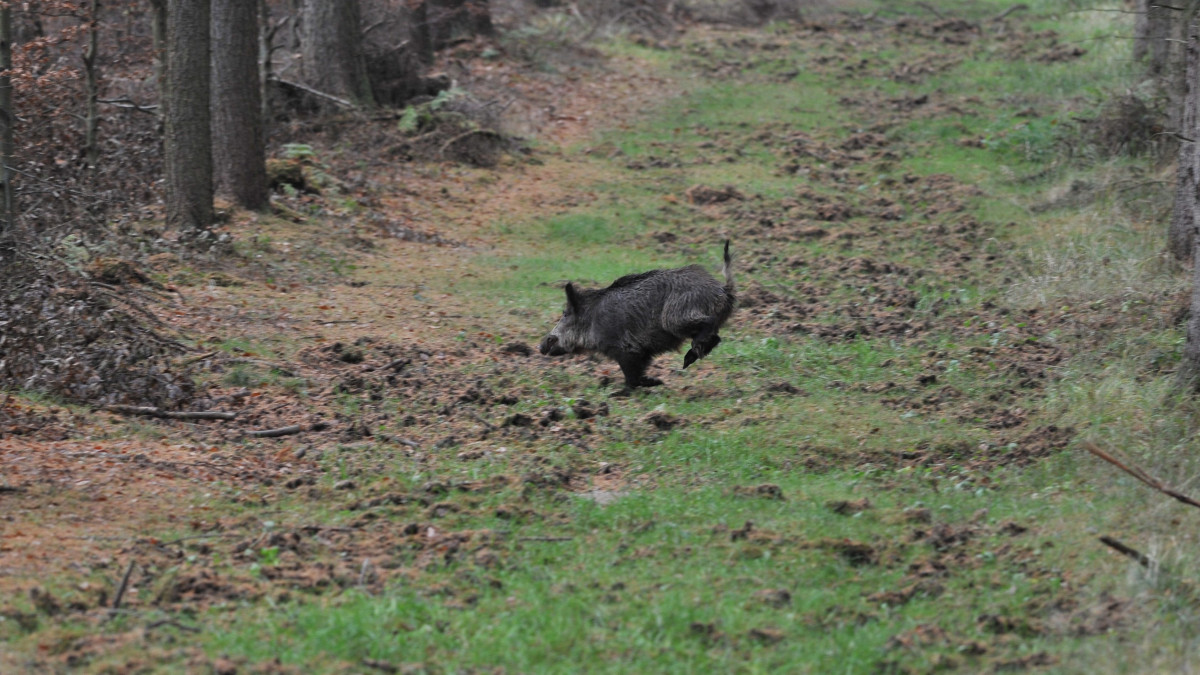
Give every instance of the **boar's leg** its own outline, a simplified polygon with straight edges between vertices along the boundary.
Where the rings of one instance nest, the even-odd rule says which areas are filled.
[[[717,334],[718,326],[709,325],[705,327],[693,337],[692,346],[685,355],[683,368],[685,369],[693,363],[710,353],[721,341],[721,337]]]
[[[663,384],[660,379],[646,376],[645,371],[653,357],[641,354],[629,354],[619,359],[618,363],[624,375],[627,388],[646,387],[657,386]]]

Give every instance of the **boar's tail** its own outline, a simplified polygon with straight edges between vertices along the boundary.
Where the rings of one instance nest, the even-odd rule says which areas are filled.
[[[725,292],[731,296],[734,295],[736,288],[732,273],[731,257],[729,248],[730,242],[727,238],[724,243],[723,265],[722,271],[725,281]]]

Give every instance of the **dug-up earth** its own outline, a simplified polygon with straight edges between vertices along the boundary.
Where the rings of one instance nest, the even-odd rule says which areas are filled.
[[[405,542],[358,527],[326,527],[318,517],[292,531],[263,532],[260,518],[208,503],[232,499],[266,513],[281,495],[358,511],[409,498],[385,493],[345,505],[355,478],[324,485],[321,457],[368,442],[385,441],[418,467],[433,457],[467,462],[482,455],[479,439],[511,438],[514,444],[542,436],[581,437],[589,433],[587,419],[609,414],[605,401],[576,403],[574,426],[558,411],[494,416],[520,399],[522,390],[494,391],[476,386],[478,369],[519,374],[562,367],[543,361],[530,346],[545,328],[485,307],[465,307],[452,290],[455,280],[474,276],[474,257],[505,250],[490,224],[502,220],[531,220],[577,199],[571,187],[594,180],[587,167],[564,161],[556,150],[644,112],[674,85],[626,59],[568,68],[563,76],[540,76],[477,57],[483,46],[475,45],[450,58],[474,75],[470,84],[486,94],[491,87],[518,97],[523,115],[518,121],[542,150],[515,154],[498,168],[472,168],[450,162],[407,163],[372,155],[366,168],[349,156],[331,155],[328,167],[343,194],[359,201],[353,209],[316,194],[278,195],[274,215],[225,210],[225,230],[248,245],[240,251],[182,266],[174,254],[160,254],[145,271],[165,280],[163,297],[149,308],[196,349],[180,361],[214,375],[205,395],[192,409],[236,413],[235,421],[169,420],[40,403],[5,395],[0,420],[0,598],[30,598],[37,611],[0,607],[7,621],[33,626],[70,617],[103,623],[115,601],[128,612],[150,607],[199,607],[213,602],[328,589],[362,581],[361,571],[338,562],[351,549],[356,560],[415,544],[430,561],[481,546],[472,532],[437,532],[434,527],[414,522]],[[155,576],[185,555],[277,547],[286,561],[276,578],[226,578],[202,569],[167,580]],[[38,667],[51,670],[85,664],[102,653],[140,642],[144,633],[44,645]],[[503,476],[478,484],[429,483],[417,498],[437,518],[439,497],[450,491],[488,491],[517,478]],[[346,413],[346,396],[380,400],[384,391],[413,402],[406,410]],[[595,479],[547,475],[570,489],[619,489],[620,478],[612,472]],[[390,129],[337,140],[365,146],[401,138]],[[302,432],[273,440],[250,440],[246,432],[295,427]],[[398,420],[404,435],[377,435],[378,424]],[[6,662],[0,654],[0,670],[19,673],[29,663]],[[370,583],[383,584],[395,571],[372,570]],[[277,345],[272,354],[237,345]]]
[[[585,449],[613,440],[652,439],[690,420],[666,413],[627,419],[620,399],[574,400],[570,407],[523,408],[540,389],[582,374],[613,383],[621,377],[615,365],[596,360],[552,361],[535,353],[545,317],[456,292],[484,275],[478,260],[513,252],[496,223],[531,223],[595,199],[577,186],[594,184],[612,170],[564,151],[646,114],[688,84],[627,56],[591,58],[552,74],[523,70],[482,58],[482,46],[468,44],[452,57],[472,86],[516,95],[527,137],[489,168],[432,159],[399,160],[390,152],[403,142],[393,125],[328,132],[311,140],[320,172],[338,188],[318,194],[284,190],[269,215],[225,210],[235,250],[211,256],[159,254],[144,268],[161,286],[147,306],[194,350],[178,361],[203,373],[204,393],[189,410],[237,413],[232,419],[175,418],[80,408],[6,394],[0,404],[0,615],[39,636],[32,653],[0,655],[0,670],[17,673],[31,665],[49,672],[86,666],[133,645],[146,651],[112,672],[139,672],[171,649],[155,636],[214,603],[286,599],[356,586],[376,590],[450,560],[470,559],[486,569],[502,532],[443,530],[438,519],[499,491],[563,490],[611,501],[631,487],[623,467],[598,461],[564,468],[540,460],[539,448],[567,445]],[[878,100],[867,94],[840,102],[850,112],[875,111],[876,124],[838,141],[778,124],[754,130],[754,142],[774,147],[781,172],[803,172],[812,188],[775,201],[722,186],[684,186],[663,208],[696,215],[694,223],[647,233],[637,245],[669,253],[702,249],[723,230],[737,232],[744,281],[735,323],[757,335],[812,335],[835,343],[873,335],[921,346],[935,332],[972,345],[999,324],[1010,327],[1004,342],[973,354],[1026,391],[1038,392],[1069,352],[1035,338],[1052,330],[1087,337],[1105,316],[1057,316],[996,306],[918,314],[915,280],[981,275],[999,256],[985,245],[1000,224],[979,222],[966,208],[979,189],[946,174],[900,174],[869,190],[867,177],[908,150],[892,146],[886,131],[902,121],[980,109],[980,101],[940,92]],[[945,380],[947,355],[931,344],[913,379],[839,385],[863,390],[891,409],[978,420],[990,435],[983,447],[931,447],[890,455],[798,448],[796,470],[821,470],[842,459],[879,466],[930,466],[952,455],[965,467],[1030,463],[1066,446],[1074,432],[1039,422],[1011,392],[973,400]],[[974,24],[928,20],[863,28],[841,19],[796,29],[794,37],[818,44],[854,42],[855,29],[881,31],[892,41],[926,40],[946,47],[910,63],[857,59],[849,48],[813,66],[848,79],[867,71],[911,84],[954,66],[983,36]],[[774,37],[697,29],[688,40],[697,71],[712,79],[735,78],[775,52]],[[983,526],[932,526],[917,512],[911,523],[938,554],[903,578],[892,605],[935,585]],[[1079,57],[1043,34],[1004,39],[1013,59],[1059,60]],[[676,395],[701,401],[730,385],[714,363],[704,362]],[[1080,608],[1071,629],[1094,635],[1120,624],[1125,606],[1115,599],[1106,609]],[[628,174],[695,160],[671,154],[626,160],[600,145],[589,154],[615,157]],[[744,384],[747,402],[807,394],[795,382]],[[828,544],[854,565],[879,565],[882,548],[849,541]],[[710,164],[738,154],[743,140],[715,131],[704,154]],[[894,649],[948,640],[936,625],[896,634]],[[815,239],[845,255],[779,257],[787,245]],[[391,489],[386,475],[397,467],[429,477],[417,490]],[[918,237],[897,243],[889,224],[914,217],[925,223]],[[105,632],[104,623],[121,612],[150,618],[125,633]],[[403,529],[375,527],[391,508],[411,515]],[[502,468],[465,480],[457,467],[485,461]],[[997,635],[1032,630],[1007,617],[992,617]],[[498,517],[520,518],[528,507],[518,499],[495,507]],[[232,673],[194,649],[181,661]],[[1053,665],[1046,654],[1031,654],[1008,669]],[[95,626],[91,633],[55,631],[62,621]],[[850,501],[830,508],[850,515],[871,506]],[[389,566],[397,549],[411,553],[411,564]],[[733,49],[745,55],[741,61],[707,55]],[[912,247],[907,265],[896,262],[897,247]],[[1018,538],[1026,528],[1012,522],[1003,534]],[[991,454],[1016,442],[1020,456]],[[931,248],[961,254],[929,257]],[[261,566],[264,549],[278,558]]]

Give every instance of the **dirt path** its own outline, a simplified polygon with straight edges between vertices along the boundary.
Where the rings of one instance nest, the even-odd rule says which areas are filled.
[[[111,602],[116,578],[128,563],[158,545],[150,534],[226,529],[209,505],[212,499],[270,503],[285,485],[312,483],[319,470],[312,457],[355,425],[332,410],[337,378],[353,368],[346,362],[287,363],[279,358],[295,348],[310,355],[336,345],[359,345],[383,335],[416,351],[413,358],[447,359],[457,333],[488,328],[451,293],[432,290],[443,280],[471,274],[472,258],[482,251],[495,252],[506,244],[494,231],[495,222],[530,220],[571,201],[574,187],[595,181],[594,168],[560,150],[586,141],[596,132],[637,116],[678,89],[630,59],[612,60],[599,77],[583,73],[549,82],[525,77],[525,108],[549,111],[537,133],[538,163],[515,163],[501,171],[397,163],[379,189],[379,210],[416,229],[432,231],[462,246],[436,246],[375,236],[369,250],[357,252],[353,277],[368,283],[268,282],[256,274],[241,279],[236,271],[209,277],[207,284],[181,288],[185,300],[162,315],[184,335],[206,338],[208,347],[229,340],[280,346],[276,354],[222,354],[212,364],[224,372],[242,365],[284,368],[311,383],[315,395],[302,403],[266,388],[237,386],[213,389],[214,407],[239,412],[239,425],[206,422],[162,424],[152,420],[6,401],[6,411],[21,422],[0,436],[0,503],[0,597],[19,598],[65,579],[77,580],[63,601],[97,609]],[[305,226],[238,213],[229,229],[272,239],[272,253],[283,256],[304,246],[322,246]],[[235,443],[244,430],[325,423],[335,430],[249,446]],[[147,585],[137,574],[124,605],[137,607]],[[482,60],[468,65],[479,72],[500,67]],[[512,79],[516,73],[510,69],[493,77]],[[18,616],[19,608],[0,609]]]

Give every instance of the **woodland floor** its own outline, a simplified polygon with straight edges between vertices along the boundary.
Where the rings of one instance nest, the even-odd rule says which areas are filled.
[[[910,160],[943,147],[982,153],[980,137],[958,121],[988,116],[991,99],[923,84],[978,56],[1052,65],[1083,58],[1083,51],[1018,21],[1008,26],[926,16],[882,25],[844,17],[766,32],[693,27],[684,35],[547,70],[507,66],[466,45],[446,61],[472,90],[509,95],[526,144],[489,168],[394,158],[404,140],[391,125],[330,124],[311,140],[320,171],[337,178],[324,195],[280,194],[271,215],[233,211],[224,227],[238,242],[234,253],[214,259],[159,254],[146,264],[166,298],[151,307],[194,351],[181,359],[205,368],[207,393],[193,408],[237,412],[232,421],[176,421],[95,411],[21,395],[5,395],[0,445],[0,605],[3,672],[309,672],[302,663],[214,653],[201,637],[223,612],[315,602],[351,590],[376,598],[404,584],[454,611],[483,611],[498,570],[515,571],[521,547],[607,541],[572,525],[571,499],[606,504],[676,484],[703,490],[712,479],[642,451],[686,436],[763,429],[762,466],[719,483],[718,493],[749,505],[812,502],[838,535],[809,537],[760,514],[702,528],[727,565],[767,553],[828,556],[856,581],[874,568],[890,575],[827,607],[798,610],[808,630],[880,630],[883,649],[867,657],[877,671],[1066,669],[1078,639],[1123,635],[1145,609],[1113,585],[1088,586],[1095,565],[1118,577],[1125,561],[1097,546],[1089,558],[1054,549],[1055,541],[1095,543],[1083,525],[1066,536],[1054,513],[967,500],[935,513],[920,504],[948,492],[989,494],[1018,471],[1041,472],[1042,494],[1078,431],[1040,405],[1060,369],[1117,325],[1177,322],[1178,297],[1122,309],[1104,303],[1062,311],[959,292],[1010,275],[1011,216],[973,176],[915,168]],[[620,371],[599,359],[548,360],[533,347],[552,322],[561,277],[515,268],[540,253],[539,233],[596,204],[647,220],[623,225],[605,242],[581,241],[578,256],[629,255],[714,266],[721,238],[732,236],[742,303],[721,350],[683,374],[667,354],[650,371],[668,382],[662,390],[609,399]],[[783,53],[797,55],[846,123],[826,127],[792,121],[697,123],[687,143],[669,135],[631,151],[620,134],[713,83],[744,79],[784,84],[796,77]],[[796,639],[780,624],[740,628],[698,618],[687,627],[702,650],[764,653]],[[730,179],[709,184],[702,176],[748,153],[773,158],[765,173],[797,183],[784,196]],[[370,657],[324,661],[316,668],[340,672],[441,672],[446,669],[432,652],[395,664]],[[939,598],[969,615],[970,626],[940,625],[936,614],[888,627],[887,616],[915,598]],[[790,440],[771,435],[799,415],[821,416],[844,415],[835,434]],[[769,360],[798,344],[828,345],[820,366],[771,371]],[[746,603],[782,607],[805,592],[801,581],[752,591]],[[1037,589],[1007,614],[963,599],[975,593],[1020,593],[1024,583]],[[640,182],[662,187],[652,210],[610,190]],[[635,540],[657,523],[631,521],[622,561],[657,555]],[[837,475],[847,489],[785,482],[784,476]],[[605,602],[619,602],[638,581],[617,581],[597,591]],[[246,432],[293,425],[301,434],[251,439]],[[684,67],[664,70],[656,51],[685,52]],[[904,130],[941,121],[940,138],[905,136]],[[584,283],[607,283],[608,267],[584,267]],[[119,612],[109,611],[127,570],[132,570]],[[749,670],[788,668],[783,653]],[[853,86],[863,77],[900,87]],[[852,532],[869,519],[883,530]],[[683,166],[701,178],[669,176]],[[548,243],[547,257],[571,248]],[[873,416],[845,414],[860,404]]]

